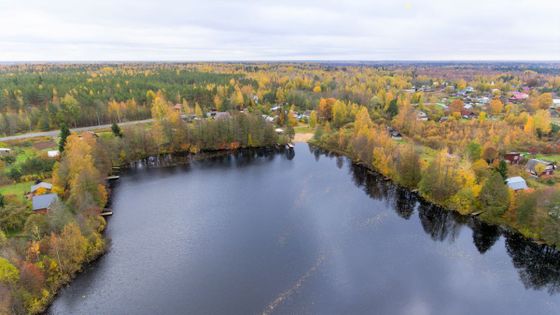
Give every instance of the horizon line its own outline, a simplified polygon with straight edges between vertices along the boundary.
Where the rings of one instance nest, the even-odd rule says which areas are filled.
[[[0,60],[0,65],[13,64],[80,64],[103,63],[560,63],[560,59],[556,60],[552,59],[393,59],[326,59],[251,59],[229,60],[225,59],[221,60],[143,60],[112,60],[108,59],[104,60],[90,60],[84,59],[72,60]]]

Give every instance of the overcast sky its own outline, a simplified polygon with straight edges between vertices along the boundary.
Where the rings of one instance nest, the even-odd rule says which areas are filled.
[[[73,61],[96,60],[168,60],[181,61],[214,60],[560,60],[560,0],[362,0],[274,0],[196,0],[0,0],[0,61]]]

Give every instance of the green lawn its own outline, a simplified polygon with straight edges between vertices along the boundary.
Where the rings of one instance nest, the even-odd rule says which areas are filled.
[[[1,186],[0,189],[0,193],[3,195],[14,195],[21,199],[23,201],[25,201],[25,197],[24,194],[30,191],[30,187],[35,183],[31,181],[29,182],[23,182],[9,185]]]
[[[314,133],[314,129],[310,128],[309,125],[299,125],[294,128],[295,133]]]
[[[429,147],[420,145],[417,145],[417,148],[421,149],[421,152],[420,159],[428,163],[431,163],[436,155],[440,152]]]
[[[538,159],[541,159],[556,162],[560,162],[560,154],[537,154],[534,156]]]

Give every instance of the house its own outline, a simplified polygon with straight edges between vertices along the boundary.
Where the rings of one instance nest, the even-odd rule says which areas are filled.
[[[418,111],[416,112],[417,120],[423,121],[427,121],[428,119],[428,117],[426,113],[422,111]]]
[[[394,140],[400,140],[402,139],[402,135],[395,129],[389,126],[388,125],[387,130],[388,132]]]
[[[521,154],[518,152],[509,152],[504,155],[504,160],[505,160],[511,164],[519,164],[519,163],[521,159]]]
[[[183,121],[190,122],[197,120],[199,120],[201,119],[194,114],[187,115],[185,114],[181,114],[180,116]]]
[[[11,153],[11,149],[7,148],[0,148],[0,155],[7,155]]]
[[[469,86],[467,87],[466,88],[462,90],[457,93],[460,96],[467,96],[465,95],[470,94],[474,92],[474,88]]]
[[[478,98],[477,102],[481,104],[488,104],[490,102],[490,98],[485,96]]]
[[[217,120],[230,118],[231,116],[229,112],[224,112],[212,111],[207,113],[207,117],[211,119],[217,119]]]
[[[57,201],[58,201],[58,195],[53,193],[49,194],[42,195],[36,196],[34,196],[32,200],[32,209],[34,213],[37,213],[46,214],[52,205]]]
[[[59,156],[60,154],[59,150],[50,150],[47,152],[47,156],[50,158],[55,158]]]
[[[445,111],[448,111],[449,109],[449,107],[443,103],[435,103],[436,106],[438,106]]]
[[[555,163],[547,161],[536,159],[532,159],[527,162],[526,166],[526,170],[531,174],[534,176],[552,175],[553,174],[556,167]]]
[[[30,193],[28,193],[32,196],[35,196],[38,192],[40,189],[48,193],[52,190],[52,184],[50,183],[44,182],[40,182],[36,184],[31,186]]]
[[[509,188],[515,191],[524,190],[528,189],[527,183],[526,182],[522,177],[518,176],[514,177],[512,177],[507,179],[506,182]]]
[[[553,103],[551,107],[552,108],[556,109],[560,108],[560,99],[556,98],[557,99],[553,99]]]
[[[510,96],[510,101],[514,101],[512,102],[518,101],[522,101],[526,100],[529,96],[528,94],[522,92],[514,91],[512,94],[511,98]]]
[[[173,107],[173,109],[177,112],[181,113],[182,111],[182,105],[180,104],[175,104]]]
[[[284,129],[280,128],[276,128],[275,131],[278,135],[279,133],[279,135],[284,134]]]
[[[461,108],[461,116],[465,119],[472,119],[476,117],[477,115],[473,112],[468,109],[463,108],[462,110]]]
[[[266,115],[262,115],[262,116],[265,121],[270,123],[274,122],[275,118],[271,116]]]

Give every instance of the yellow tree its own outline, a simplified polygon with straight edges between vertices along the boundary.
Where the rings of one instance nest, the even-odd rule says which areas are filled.
[[[69,135],[62,160],[56,164],[53,173],[53,180],[56,190],[67,196],[70,203],[78,210],[82,211],[91,208],[101,207],[105,205],[107,198],[107,193],[103,184],[103,179],[99,171],[96,169],[93,154],[94,147],[96,140],[92,135],[87,133],[80,137],[75,134]]]
[[[525,133],[530,135],[534,135],[535,133],[535,122],[533,116],[528,116],[524,128]]]
[[[161,91],[158,91],[154,98],[152,102],[151,113],[153,119],[157,121],[159,120],[163,120],[167,115],[167,111],[169,110],[169,106],[165,97]]]
[[[231,102],[234,106],[239,107],[239,108],[243,106],[244,102],[244,98],[241,90],[240,90],[237,86],[231,96]]]
[[[372,126],[372,122],[370,118],[369,113],[366,107],[365,106],[361,106],[355,118],[354,129],[355,136],[367,136],[369,132],[369,128]]]
[[[169,121],[168,123],[169,112],[172,111],[162,92],[158,91],[155,97],[152,102],[151,112],[154,123],[151,131],[158,146],[161,150],[162,145],[169,143],[171,137],[170,132]]]
[[[117,122],[121,122],[121,110],[122,108],[120,103],[114,100],[110,100],[108,104],[108,110],[109,114],[112,119],[116,118]]]
[[[544,109],[548,109],[553,103],[553,98],[551,93],[542,93],[538,98],[538,104],[539,108]]]
[[[184,113],[188,115],[192,114],[193,111],[188,102],[186,99],[183,99],[182,101],[182,105]]]
[[[218,95],[215,95],[213,99],[214,104],[217,111],[222,111],[223,102],[222,98]]]
[[[348,112],[346,104],[344,102],[337,100],[334,104],[332,108],[332,112],[333,122],[335,126],[336,127],[340,127],[344,123],[345,123],[347,118]]]
[[[195,103],[195,114],[197,117],[201,117],[203,116],[203,112],[200,106],[197,101],[197,103]]]
[[[317,124],[317,115],[316,111],[312,111],[310,115],[309,121],[309,125],[311,128],[315,128]]]
[[[504,106],[502,102],[498,99],[493,99],[489,104],[489,108],[492,113],[496,115],[502,112]]]
[[[551,130],[551,121],[552,123],[550,112],[547,110],[543,110],[541,109],[536,112],[534,116],[533,115],[534,120],[535,130],[539,130],[543,133],[548,134]]]

